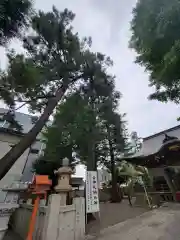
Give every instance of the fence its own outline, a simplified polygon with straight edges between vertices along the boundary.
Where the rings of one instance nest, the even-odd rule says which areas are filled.
[[[44,228],[44,235],[43,240],[79,240],[84,239],[85,227],[85,209],[84,198],[81,197],[73,199],[73,204],[71,205],[62,206],[58,203],[60,203],[61,196],[58,194],[54,194],[50,196],[50,201],[47,212],[46,217]]]
[[[36,225],[33,237],[33,240],[43,240],[47,239],[56,240],[79,240],[84,238],[85,226],[85,219],[84,198],[75,198],[72,205],[60,206],[58,201],[55,200],[58,198],[58,195],[52,195],[53,201],[48,207],[44,206],[40,206],[39,209],[36,220]],[[22,239],[26,239],[28,231],[29,225],[30,220],[32,212],[32,205],[26,204],[22,204],[13,214],[10,223],[14,232],[18,234]]]

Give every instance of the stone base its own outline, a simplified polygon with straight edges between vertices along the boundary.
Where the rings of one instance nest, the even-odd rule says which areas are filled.
[[[4,228],[6,229],[1,229],[0,232],[0,240],[3,240],[5,234],[8,229],[9,228]]]
[[[4,235],[5,234],[7,229],[8,229],[8,225],[11,214],[15,211],[15,209],[19,207],[19,205],[17,204],[0,204],[0,240],[3,239]]]

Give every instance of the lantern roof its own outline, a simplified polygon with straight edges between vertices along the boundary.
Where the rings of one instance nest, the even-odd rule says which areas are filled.
[[[34,178],[32,184],[39,185],[51,185],[51,180],[49,180],[48,175],[38,175],[34,176]]]

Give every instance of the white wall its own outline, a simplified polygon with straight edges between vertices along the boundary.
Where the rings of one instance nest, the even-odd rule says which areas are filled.
[[[23,171],[22,181],[27,182],[31,181],[33,176],[33,171],[32,173],[33,168],[33,164],[39,156],[40,155],[42,150],[43,150],[42,148],[44,144],[39,141],[36,141],[32,146],[33,149],[39,150],[39,152],[37,154],[32,152],[28,153],[28,158],[25,164],[25,167]]]
[[[6,185],[12,184],[16,178],[21,176],[23,168],[27,158],[29,149],[28,148],[16,162],[6,175],[0,182],[0,188],[3,188],[5,184]],[[20,139],[20,137],[15,136],[8,134],[0,133],[0,158],[1,158],[10,150],[12,145],[16,144]],[[6,193],[2,192],[0,192],[0,201],[1,203],[6,195]]]

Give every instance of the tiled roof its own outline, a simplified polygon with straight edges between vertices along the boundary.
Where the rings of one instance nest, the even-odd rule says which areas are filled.
[[[138,158],[140,157],[152,155],[158,152],[162,146],[163,145],[163,141],[165,137],[165,134],[172,137],[178,137],[176,138],[180,139],[180,125],[174,127],[160,132],[150,136],[143,139],[143,142],[141,150],[129,158]]]
[[[146,137],[142,139],[144,140],[142,141],[145,141],[149,139],[154,138],[158,136],[166,133],[167,135],[170,131],[171,132],[175,130],[180,129],[180,125],[177,125],[177,126],[164,130],[154,134]]]

